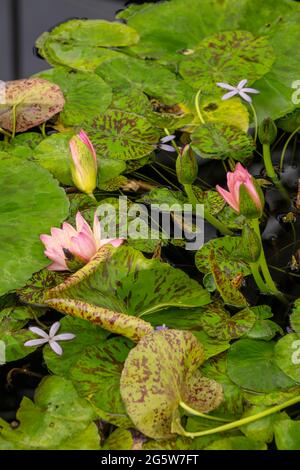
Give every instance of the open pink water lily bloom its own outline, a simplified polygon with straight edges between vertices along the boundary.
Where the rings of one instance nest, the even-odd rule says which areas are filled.
[[[53,262],[47,269],[54,271],[70,271],[67,262],[66,253],[70,254],[81,261],[84,265],[93,257],[100,248],[106,244],[111,244],[116,247],[120,246],[124,240],[122,239],[101,239],[101,226],[98,218],[95,212],[94,218],[93,229],[90,226],[79,212],[76,214],[76,229],[66,222],[63,224],[62,229],[56,228],[51,228],[51,235],[42,234],[40,238],[46,249],[44,253]]]
[[[40,336],[40,339],[30,340],[24,343],[24,346],[29,347],[39,346],[48,343],[52,350],[58,355],[62,355],[63,351],[61,347],[58,343],[60,341],[69,341],[75,338],[75,335],[71,333],[65,333],[57,335],[56,333],[60,330],[60,322],[55,322],[50,329],[49,334],[45,332],[45,331],[38,327],[30,327],[29,330],[36,335]]]
[[[262,210],[263,206],[262,202],[253,181],[253,178],[249,172],[239,162],[235,168],[234,172],[227,172],[227,184],[229,191],[226,190],[218,185],[217,184],[216,188],[219,193],[230,206],[238,213],[240,213],[240,189],[241,185],[244,185],[249,195],[256,206],[260,210]]]

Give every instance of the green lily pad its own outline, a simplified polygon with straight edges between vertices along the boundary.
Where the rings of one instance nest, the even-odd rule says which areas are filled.
[[[191,145],[194,151],[203,158],[218,159],[224,160],[230,157],[237,161],[243,162],[253,154],[255,147],[252,137],[239,129],[238,128],[221,123],[210,123],[199,126],[192,134],[191,137],[192,142]]]
[[[120,393],[120,380],[124,362],[128,355],[133,343],[126,339],[118,337],[106,341],[103,345],[91,346],[85,349],[84,353],[72,367],[69,372],[71,379],[79,394],[87,399],[92,404],[95,411],[101,418],[118,426],[125,427],[130,427],[130,421],[127,416],[126,411]]]
[[[164,439],[172,437],[171,429],[173,420],[178,415],[178,408],[181,401],[201,412],[208,412],[216,408],[222,400],[222,388],[216,381],[205,378],[201,375],[198,368],[204,361],[204,349],[193,335],[189,332],[184,332],[177,330],[161,330],[145,336],[129,354],[124,366],[121,379],[121,394],[128,413],[136,427],[145,435],[157,439]]]
[[[81,300],[100,307],[108,308],[114,311],[141,317],[153,312],[172,306],[185,308],[202,306],[210,302],[209,294],[195,281],[191,279],[182,271],[155,259],[147,259],[138,251],[126,245],[117,248],[107,245],[102,248],[97,257],[68,279],[67,283],[49,291],[47,297],[51,299],[70,299]]]
[[[225,82],[233,85],[238,84],[242,77],[246,77],[252,83],[267,73],[270,69],[275,59],[274,51],[265,37],[254,37],[249,31],[226,31],[203,39],[194,49],[194,53],[183,57],[179,70],[180,74],[192,87],[211,93],[219,93],[215,85],[219,82]]]
[[[234,437],[222,438],[215,441],[211,444],[207,446],[204,450],[257,450],[267,450],[267,447],[265,443],[256,440],[241,436]]]
[[[290,324],[294,331],[300,334],[300,299],[297,299],[295,302],[294,308],[290,317]]]
[[[48,120],[62,110],[64,106],[64,97],[59,87],[48,81],[40,78],[33,78],[8,82],[7,81],[5,89],[5,102],[0,105],[0,126],[5,129],[12,131],[14,126],[13,121],[13,110],[15,107],[16,115],[15,128],[16,132],[22,132],[39,125]]]
[[[95,147],[98,154],[108,158],[123,160],[139,159],[151,153],[154,149],[159,140],[159,134],[144,117],[132,113],[115,110],[109,110],[105,114],[83,124],[85,130],[91,139]]]
[[[41,382],[35,393],[35,403],[25,396],[22,401],[21,406],[17,413],[17,418],[21,423],[14,431],[8,424],[1,420],[0,423],[0,448],[4,448],[9,442],[9,448],[19,450],[26,450],[30,449],[34,450],[69,449],[86,449],[95,450],[100,448],[99,443],[99,437],[96,425],[92,422],[94,418],[94,413],[92,407],[83,399],[79,397],[71,382],[61,377],[48,377]]]
[[[225,341],[211,337],[203,330],[199,331],[195,330],[193,332],[194,335],[203,346],[204,348],[205,356],[206,360],[212,357],[217,356],[221,353],[229,349],[230,345],[229,341]]]
[[[265,417],[243,426],[239,429],[250,439],[256,440],[262,442],[269,443],[273,441],[274,435],[274,428],[278,422],[284,420],[289,416],[285,413],[275,413]],[[257,414],[266,410],[265,406],[260,405],[252,407],[244,413],[243,418]]]
[[[38,76],[49,81],[58,84],[63,93],[65,98],[65,105],[63,110],[60,115],[60,120],[64,126],[71,126],[80,125],[85,120],[90,119],[106,111],[112,100],[112,94],[111,87],[101,79],[98,75],[91,73],[80,72],[69,69],[65,67],[58,67],[39,73]]]
[[[185,101],[186,97],[190,92],[189,87],[183,80],[177,79],[175,74],[174,74],[166,68],[154,62],[141,60],[127,55],[120,55],[103,62],[96,71],[114,90],[130,88],[138,89],[144,92],[148,95],[156,98],[168,105],[173,105]]]
[[[242,339],[232,345],[228,355],[228,374],[232,381],[242,388],[257,392],[270,392],[278,390],[286,389],[296,384],[290,379],[287,375],[283,373],[277,365],[275,359],[274,354],[275,342],[269,342],[259,341],[248,339]]]
[[[68,215],[68,201],[64,192],[50,174],[46,170],[31,162],[21,162],[13,159],[9,161],[0,161],[0,179],[1,195],[0,212],[2,219],[0,234],[1,239],[0,258],[1,262],[0,279],[0,296],[13,289],[21,288],[34,272],[38,271],[49,264],[49,260],[43,255],[43,246],[39,239],[39,234],[48,233],[51,227],[59,225]]]
[[[276,345],[275,350],[275,361],[277,365],[285,374],[298,383],[300,383],[300,336],[297,334],[288,334],[279,340]]]
[[[279,422],[275,424],[275,437],[276,445],[278,450],[288,450],[290,451],[295,450],[299,450],[300,446],[300,421],[294,421],[290,419],[279,421]]]
[[[118,56],[119,52],[107,48],[117,48],[131,45],[137,43],[139,39],[138,33],[132,28],[123,24],[101,20],[89,20],[73,19],[56,27],[49,33],[43,33],[38,39],[36,45],[41,55],[51,64],[55,65],[59,64],[68,66],[79,70],[88,71],[93,71],[105,60],[111,57]]]
[[[113,431],[105,441],[104,445],[102,446],[102,450],[112,451],[115,450],[133,450],[134,442],[131,432],[125,429],[118,428],[114,431]]]
[[[261,305],[259,306],[251,307],[251,311],[255,314],[256,320],[252,328],[246,333],[246,337],[253,339],[258,339],[268,341],[274,338],[278,333],[282,335],[284,334],[282,328],[278,324],[273,321],[269,319],[273,316],[273,314],[270,307],[266,305]]]
[[[70,164],[71,156],[69,146],[69,142],[74,134],[69,132],[65,134],[55,133],[45,139],[37,146],[33,152],[34,161],[44,168],[51,172],[62,184],[72,186],[73,182],[71,174]]]

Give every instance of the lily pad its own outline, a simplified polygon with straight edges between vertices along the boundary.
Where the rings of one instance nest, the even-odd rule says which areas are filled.
[[[8,82],[6,83],[5,92],[5,102],[0,105],[0,126],[6,130],[13,131],[14,127],[13,109],[15,109],[16,116],[15,121],[15,132],[22,132],[39,125],[43,123],[61,111],[64,106],[64,98],[62,92],[58,86],[46,80],[39,78],[26,79]]]
[[[127,55],[121,55],[105,61],[101,65],[96,71],[114,90],[117,89],[135,88],[144,92],[148,95],[160,99],[164,104],[171,105],[185,101],[187,96],[191,91],[188,84],[179,79],[170,71],[166,68],[154,62],[141,60]]]
[[[197,282],[191,279],[182,271],[155,259],[147,259],[138,251],[126,245],[117,248],[107,245],[102,248],[94,259],[78,272],[68,278],[67,282],[48,292],[47,299],[70,299],[81,300],[100,307],[108,308],[114,311],[147,318],[145,315],[171,306],[187,308],[205,305],[210,302],[210,295]]]
[[[74,449],[87,449],[94,450],[99,449],[99,437],[96,425],[92,422],[94,418],[94,413],[92,408],[87,401],[79,397],[71,382],[66,380],[61,377],[48,377],[42,381],[35,393],[35,400],[34,404],[28,397],[23,398],[20,408],[17,413],[17,418],[21,423],[14,431],[5,421],[0,421],[0,449],[3,443],[5,447],[9,442],[9,448],[17,450]]]
[[[109,110],[105,114],[83,124],[85,130],[91,139],[95,147],[98,154],[108,158],[123,160],[139,159],[151,153],[159,140],[159,134],[144,117],[132,113],[114,110]]]
[[[216,261],[219,267],[226,273],[228,277],[232,278],[239,274],[245,276],[250,273],[249,267],[242,260],[236,259],[235,254],[238,250],[241,242],[240,238],[236,237],[225,236],[221,238],[211,240],[203,245],[203,247],[196,253],[195,260],[196,266],[198,270],[204,273],[210,272],[209,264],[208,263],[211,250],[215,252]]]
[[[172,437],[171,429],[173,420],[178,414],[178,409],[181,400],[198,411],[206,413],[218,407],[222,400],[222,388],[216,381],[205,378],[201,375],[198,368],[204,361],[204,349],[191,333],[177,330],[161,330],[145,336],[129,354],[124,366],[121,379],[121,394],[128,413],[136,427],[144,434],[155,439],[164,439]]]
[[[285,374],[298,383],[300,383],[300,336],[297,334],[288,334],[279,340],[276,345],[275,350],[275,361],[277,365]]]
[[[88,71],[93,71],[106,59],[110,57],[118,56],[119,52],[107,48],[115,48],[127,46],[137,43],[139,39],[138,33],[132,28],[123,24],[101,20],[91,20],[73,19],[56,27],[49,33],[42,34],[38,39],[36,45],[40,53],[49,63],[66,65],[79,70]]]
[[[16,160],[0,161],[0,179],[1,195],[0,212],[2,222],[0,232],[1,243],[0,254],[1,267],[0,274],[0,295],[14,289],[21,288],[34,272],[38,271],[49,264],[49,260],[43,255],[43,246],[39,239],[40,234],[49,232],[51,227],[59,225],[67,217],[69,204],[64,192],[58,185],[49,172],[33,163]]]
[[[232,345],[228,355],[228,374],[232,381],[243,388],[255,392],[270,392],[290,388],[296,383],[282,372],[276,363],[274,355],[275,342],[267,342],[248,339],[242,339]]]
[[[194,151],[203,158],[224,160],[231,157],[235,160],[243,162],[253,154],[255,147],[252,137],[239,129],[238,128],[221,123],[209,123],[200,126],[192,133],[191,138],[192,142],[191,145]]]
[[[127,416],[126,411],[120,393],[120,380],[124,362],[133,344],[125,338],[111,338],[102,345],[88,347],[81,358],[70,368],[70,377],[79,394],[84,397],[92,404],[95,411],[101,418],[118,426],[126,427],[130,427],[130,421]]]
[[[182,77],[193,87],[207,92],[219,94],[215,85],[219,82],[225,82],[233,85],[239,83],[242,77],[246,77],[252,83],[267,73],[270,69],[275,59],[274,51],[265,37],[254,37],[249,31],[226,31],[203,39],[194,49],[194,53],[184,57],[180,65],[179,71]]]
[[[63,110],[60,115],[60,121],[65,126],[71,126],[80,125],[84,120],[92,118],[106,111],[112,100],[112,94],[111,87],[101,79],[98,75],[91,73],[78,72],[64,67],[58,67],[39,73],[38,76],[58,85],[62,91],[65,99],[65,105]]]
[[[209,336],[224,340],[229,340],[236,339],[246,334],[253,326],[256,320],[255,314],[248,308],[244,309],[238,313],[232,316],[223,308],[215,306],[214,310],[210,304],[201,317],[201,324],[204,330]]]
[[[234,437],[222,438],[215,441],[211,444],[207,446],[204,450],[227,450],[225,451],[232,450],[267,450],[267,447],[265,443],[256,440],[241,436]]]
[[[275,428],[275,437],[276,445],[278,450],[288,450],[290,451],[295,450],[299,450],[300,446],[300,421],[294,421],[290,419],[286,419],[276,423]]]

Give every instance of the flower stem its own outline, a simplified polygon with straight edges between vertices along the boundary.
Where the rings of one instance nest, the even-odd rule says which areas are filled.
[[[261,247],[260,255],[259,259],[257,263],[261,269],[266,285],[268,289],[268,293],[275,295],[282,299],[284,299],[284,297],[282,293],[278,290],[271,276],[267,263],[261,239],[261,236],[259,224],[259,220],[257,219],[251,219],[250,223],[257,236],[260,241]]]
[[[0,126],[0,133],[1,133],[5,136],[10,138],[11,136],[11,134],[2,128]]]
[[[270,146],[269,144],[263,144],[263,155],[264,163],[267,175],[271,180],[275,186],[279,191],[285,200],[289,202],[290,200],[289,196],[287,192],[283,186],[276,172],[275,171],[272,161],[271,155]]]
[[[199,117],[201,123],[204,124],[205,124],[205,122],[202,114],[200,108],[200,96],[202,92],[202,90],[199,90],[196,95],[195,100],[195,105],[198,117]]]
[[[182,401],[179,404],[182,409],[195,416],[197,416],[210,420],[221,422],[228,422],[228,420],[226,419],[220,418],[206,414],[207,413],[202,413],[195,410]]]
[[[257,141],[258,129],[258,120],[256,111],[252,103],[249,103],[253,114],[255,127],[255,132],[254,139],[255,143]]]
[[[288,407],[300,402],[300,397],[297,396],[281,404],[272,407],[268,409],[254,415],[243,418],[230,423],[225,424],[221,426],[203,431],[197,432],[191,433],[193,432],[185,432],[183,436],[194,438],[226,431],[240,427],[276,413]]]
[[[268,290],[263,280],[259,270],[259,265],[256,263],[251,263],[250,266],[252,274],[256,284],[259,289],[261,293],[266,294],[268,293]]]
[[[205,220],[217,229],[218,231],[224,235],[233,235],[233,232],[229,229],[220,221],[210,214],[208,210],[204,207],[204,216]],[[184,187],[186,193],[190,203],[191,203],[194,209],[196,209],[197,204],[199,204],[199,202],[196,197],[195,195],[191,184],[185,184]]]
[[[300,126],[298,127],[297,127],[289,137],[286,142],[283,148],[280,160],[280,173],[282,173],[283,169],[283,165],[286,152],[289,144],[292,139],[296,134],[296,133],[300,131]]]

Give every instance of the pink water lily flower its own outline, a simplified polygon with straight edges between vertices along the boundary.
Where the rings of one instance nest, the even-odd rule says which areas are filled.
[[[76,187],[81,191],[91,196],[92,196],[97,184],[97,175],[98,165],[96,152],[87,134],[82,129],[80,133],[72,138],[69,143],[71,155],[71,172],[73,181]]]
[[[40,328],[36,327],[30,327],[29,330],[36,335],[40,336],[40,339],[30,340],[24,343],[24,346],[29,347],[39,346],[48,343],[52,350],[58,355],[62,355],[63,351],[61,347],[58,343],[60,341],[69,341],[75,338],[75,335],[71,333],[56,334],[60,328],[60,322],[55,322],[50,329],[49,334]]]
[[[262,210],[263,205],[254,183],[253,178],[249,172],[239,162],[235,168],[234,172],[227,172],[227,184],[229,191],[226,190],[218,185],[217,184],[216,188],[219,193],[230,206],[238,213],[240,213],[240,189],[241,185],[245,186],[248,193],[254,203],[259,210]]]
[[[70,254],[85,264],[93,257],[100,248],[106,244],[111,244],[116,247],[120,246],[124,240],[122,239],[101,239],[101,226],[98,218],[95,212],[94,216],[93,231],[79,211],[76,216],[76,229],[66,222],[63,224],[62,229],[56,228],[51,228],[51,235],[42,234],[40,238],[46,249],[44,253],[53,263],[47,267],[52,271],[70,271],[67,263],[66,254]]]

